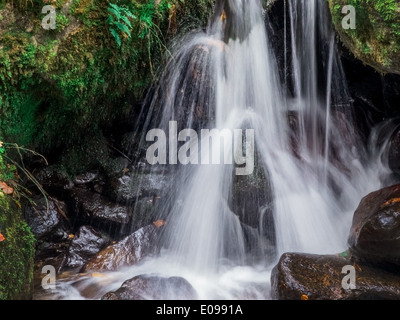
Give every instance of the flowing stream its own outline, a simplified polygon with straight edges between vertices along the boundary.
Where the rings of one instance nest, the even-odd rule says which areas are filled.
[[[108,275],[105,291],[117,290],[122,282],[136,275],[154,273],[185,278],[193,285],[200,299],[269,299],[270,272],[283,252],[301,252],[323,254],[339,253],[347,249],[347,238],[354,212],[363,196],[381,187],[383,180],[389,173],[381,159],[381,150],[363,146],[355,129],[351,102],[337,49],[327,7],[324,0],[287,0],[284,61],[288,71],[281,78],[277,61],[268,32],[266,19],[260,0],[227,0],[216,2],[215,14],[211,17],[207,30],[191,33],[173,47],[171,60],[146,106],[147,117],[142,142],[144,147],[151,145],[144,137],[151,129],[158,128],[168,132],[171,121],[175,121],[174,135],[184,130],[177,143],[170,136],[167,142],[175,148],[165,156],[168,161],[176,162],[175,152],[185,144],[184,152],[178,160],[188,160],[189,164],[166,165],[171,183],[159,208],[160,217],[167,221],[161,240],[162,249],[158,257],[150,258],[137,265]],[[201,129],[214,129],[228,133],[221,144],[204,145],[201,136]],[[222,152],[226,163],[208,165],[200,162]],[[243,161],[239,164],[231,157],[240,153],[236,159],[244,159],[252,174],[238,175],[238,168],[243,168]],[[65,284],[67,298],[82,299],[79,292]],[[159,172],[161,165],[155,165],[153,170]]]

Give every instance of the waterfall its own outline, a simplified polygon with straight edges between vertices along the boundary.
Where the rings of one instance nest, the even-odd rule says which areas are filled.
[[[199,129],[203,128],[230,129],[252,129],[255,133],[255,161],[267,182],[264,191],[270,200],[262,204],[270,209],[262,213],[247,212],[257,216],[258,224],[246,225],[229,203],[230,193],[235,182],[232,165],[204,165],[180,166],[175,175],[177,198],[170,198],[173,203],[164,206],[169,211],[162,214],[169,221],[163,239],[173,259],[199,272],[217,271],[223,261],[239,264],[247,264],[249,250],[246,240],[251,232],[251,255],[255,252],[264,257],[267,265],[283,252],[294,251],[317,253],[335,252],[345,248],[351,212],[368,187],[372,190],[379,186],[359,184],[364,174],[361,161],[362,149],[352,128],[351,105],[334,40],[334,30],[327,23],[330,14],[322,1],[288,0],[293,92],[289,93],[278,75],[278,66],[269,42],[260,1],[228,0],[217,2],[215,14],[210,22],[207,32],[194,35],[187,43],[181,44],[166,72],[153,102],[161,105],[158,126],[165,128],[170,121],[177,120],[179,128]],[[199,108],[207,116],[198,120]],[[232,149],[232,141],[224,144],[225,149]],[[267,224],[261,221],[269,215]]]
[[[142,112],[147,113],[142,126],[141,149],[152,150],[153,157],[146,160],[152,164],[150,172],[167,175],[170,184],[158,206],[159,217],[167,222],[160,241],[162,248],[159,256],[125,270],[120,279],[143,273],[155,273],[185,277],[197,290],[200,299],[268,298],[269,273],[283,252],[301,252],[323,254],[333,254],[347,250],[347,238],[353,214],[362,197],[379,188],[388,173],[381,161],[382,150],[367,150],[355,130],[351,101],[336,45],[326,0],[285,0],[285,65],[291,72],[281,77],[278,72],[280,67],[268,34],[261,0],[218,0],[206,31],[194,31],[175,43],[171,50],[172,56],[156,87],[150,94]],[[162,150],[150,146],[168,144],[164,155]],[[159,131],[167,133],[164,138],[156,135]]]
[[[291,65],[291,78],[280,79],[277,64],[267,32],[261,1],[247,0],[222,0],[216,2],[216,9],[206,32],[194,33],[180,42],[152,98],[148,123],[166,130],[171,121],[177,121],[177,131],[186,128],[197,131],[199,138],[201,129],[211,128],[232,131],[240,129],[253,131],[255,138],[253,159],[256,169],[249,178],[235,176],[235,164],[201,165],[199,159],[204,156],[211,157],[216,153],[230,155],[239,143],[224,137],[222,145],[199,149],[203,139],[192,141],[192,135],[186,132],[174,146],[174,150],[185,143],[191,153],[189,164],[174,166],[173,171],[173,182],[166,198],[170,202],[161,204],[160,215],[168,221],[162,240],[167,259],[200,275],[217,274],[230,266],[272,266],[282,253],[290,251],[329,254],[345,250],[352,214],[363,196],[380,187],[379,171],[368,164],[366,153],[354,128],[350,99],[335,42],[335,34],[331,25],[328,8],[323,0],[285,0],[285,21],[289,22],[288,31],[285,24],[285,40],[291,53],[291,62],[285,57],[285,64]],[[252,180],[262,180],[261,187],[251,200],[260,206],[255,210],[249,210],[247,205],[232,205],[232,193],[239,181],[247,183]],[[202,155],[193,154],[193,150],[201,151]],[[239,147],[247,143],[240,139]]]

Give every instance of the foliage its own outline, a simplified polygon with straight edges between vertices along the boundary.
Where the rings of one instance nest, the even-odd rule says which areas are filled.
[[[400,0],[349,0],[346,4],[354,6],[356,10],[357,27],[354,29],[344,30],[341,26],[341,22],[343,18],[341,11],[343,5],[341,1],[337,0],[329,0],[330,7],[336,29],[341,36],[344,42],[358,58],[373,66],[378,70],[384,73],[389,72],[395,72],[400,73],[400,10]]]
[[[118,32],[122,32],[123,35],[129,39],[131,36],[131,32],[132,26],[131,22],[128,18],[134,19],[136,18],[129,9],[115,5],[115,4],[110,3],[110,7],[108,8],[109,14],[107,20],[109,26],[109,30],[119,46],[121,46],[121,40]]]
[[[0,300],[23,298],[29,298],[30,291],[30,285],[34,276],[33,275],[34,238],[27,224],[23,219],[21,210],[4,192],[0,191],[0,232],[2,240],[0,242]],[[2,153],[3,156],[0,156],[0,180],[15,175],[15,169],[7,168],[3,160],[4,153]]]
[[[28,226],[23,219],[21,210],[2,193],[0,193],[0,231],[3,240],[0,243],[0,300],[23,299],[31,299],[31,284],[33,280],[33,269],[34,245],[35,239]]]
[[[34,205],[34,202],[30,199],[31,192],[23,186],[26,183],[22,179],[28,180],[33,183],[47,200],[47,194],[38,181],[34,177],[25,167],[22,152],[28,152],[35,156],[41,157],[47,164],[47,160],[41,155],[32,150],[27,149],[16,144],[0,142],[0,193],[12,196],[12,198],[17,205],[17,206],[21,208],[21,197]],[[18,161],[9,156],[7,152],[13,152],[19,158]]]
[[[213,7],[213,0],[189,1],[176,0],[146,1],[116,0],[112,2],[96,0],[59,0],[52,2],[57,8],[57,31],[45,30],[41,28],[42,15],[37,7],[43,1],[34,1],[15,6],[15,20],[3,25],[0,34],[0,117],[0,134],[8,141],[14,141],[44,154],[51,162],[62,161],[64,166],[72,171],[85,169],[86,165],[96,163],[95,150],[86,152],[86,156],[94,154],[94,159],[79,162],[76,155],[70,155],[82,148],[83,137],[90,136],[87,140],[104,141],[104,137],[115,122],[125,119],[133,107],[137,106],[156,77],[158,71],[163,69],[168,43],[181,29],[179,21],[191,19],[193,27],[204,25]],[[32,31],[26,33],[27,25],[16,21],[29,21],[34,26]],[[121,45],[115,45],[119,37]],[[85,148],[91,148],[91,144],[85,144]],[[87,159],[83,150],[81,154]]]

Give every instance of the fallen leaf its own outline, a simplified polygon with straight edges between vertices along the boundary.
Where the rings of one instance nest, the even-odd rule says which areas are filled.
[[[13,188],[8,186],[5,182],[0,182],[0,188],[5,194],[9,195],[13,194],[14,190]]]
[[[166,221],[162,220],[158,220],[152,223],[154,224],[157,228],[159,228],[165,225],[166,223]]]
[[[104,277],[106,276],[100,273],[93,273],[92,272],[91,277],[106,278]]]
[[[400,198],[393,198],[383,204],[382,207],[383,208],[393,204],[399,203],[400,202]]]
[[[220,17],[220,19],[223,23],[225,21],[227,17],[226,14],[225,10],[224,9]]]
[[[5,240],[5,238],[0,232],[0,242],[1,242]]]

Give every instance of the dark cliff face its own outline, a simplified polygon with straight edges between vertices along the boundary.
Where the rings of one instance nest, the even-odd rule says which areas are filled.
[[[354,52],[345,44],[341,38],[340,33],[336,30],[336,41],[351,100],[351,103],[356,124],[356,128],[366,145],[371,132],[371,129],[383,121],[388,119],[400,117],[400,75],[394,73],[382,73],[367,64]],[[278,0],[274,2],[268,7],[266,23],[274,52],[278,63],[281,81],[287,85],[288,92],[292,92],[293,86],[291,82],[292,74],[291,60],[292,56],[290,40],[290,34],[289,7],[287,2]],[[333,26],[335,26],[335,20],[339,17],[332,16]]]

